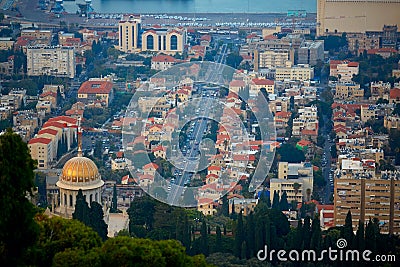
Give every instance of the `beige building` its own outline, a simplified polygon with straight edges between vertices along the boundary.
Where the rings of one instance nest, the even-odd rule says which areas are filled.
[[[337,99],[350,100],[359,99],[363,97],[364,95],[364,91],[360,86],[359,84],[349,83],[338,83],[340,84],[336,84],[335,95],[333,96]]]
[[[358,56],[359,55],[364,51],[372,49],[376,49],[379,48],[380,38],[379,36],[374,34],[358,33],[348,33],[346,36],[348,43],[348,48],[350,52]]]
[[[255,50],[254,53],[254,64],[257,69],[262,69],[266,68],[271,69],[275,69],[278,67],[285,67],[288,60],[292,62],[293,65],[294,63],[294,49],[276,49],[272,50],[268,50],[262,51]]]
[[[0,37],[0,50],[7,50],[12,48],[14,44],[15,41],[11,39],[13,38],[11,37]]]
[[[361,111],[360,118],[362,122],[366,122],[371,119],[375,120],[377,117],[377,111],[378,111],[376,107],[372,105],[368,106],[361,105]]]
[[[32,138],[28,143],[28,145],[32,159],[37,160],[38,162],[38,166],[37,164],[38,169],[48,169],[53,158],[54,158],[53,153],[54,149],[53,148],[53,143],[51,139],[47,138]]]
[[[392,129],[396,129],[400,130],[400,117],[398,116],[393,115],[391,116],[385,116],[384,119],[384,127],[386,128],[390,131]]]
[[[382,172],[382,177],[379,179],[365,179],[345,178],[335,179],[334,184],[334,211],[335,225],[340,226],[344,225],[346,216],[350,209],[352,215],[353,225],[358,225],[358,220],[366,222],[370,219],[379,218],[381,233],[398,235],[400,232],[400,173]]]
[[[141,46],[140,42],[141,20],[140,16],[130,15],[126,15],[119,23],[119,44],[118,49],[123,52],[128,53],[132,53],[140,50]]]
[[[114,93],[113,88],[113,83],[110,81],[102,79],[91,79],[83,83],[80,87],[78,91],[78,100],[89,105],[94,105],[98,103],[104,106],[108,107],[113,98]]]
[[[295,201],[299,202],[312,200],[311,199],[313,188],[313,169],[312,164],[308,163],[297,163],[279,162],[278,169],[278,179],[274,178],[270,180],[270,199],[272,203],[275,190],[281,196],[284,191],[286,192],[287,196],[288,202]]]
[[[36,44],[50,45],[52,38],[52,32],[49,30],[41,30],[33,29],[35,30],[27,29],[21,31],[21,37],[25,37],[32,38],[35,40]]]
[[[27,72],[29,76],[40,76],[45,75],[62,77],[75,78],[75,51],[73,47],[45,46],[36,46],[34,47],[27,47]]]
[[[344,32],[349,33],[354,33],[377,32],[382,31],[384,25],[400,25],[400,15],[399,17],[400,4],[400,0],[317,0],[317,35],[319,36],[331,33],[340,33]]]
[[[236,214],[239,214],[241,211],[243,215],[246,216],[250,214],[250,212],[253,212],[255,208],[258,203],[258,199],[252,199],[236,198],[233,198],[229,199],[229,214],[233,214],[233,210]],[[234,207],[234,211],[233,209]]]
[[[183,28],[171,28],[173,29],[165,28],[155,28],[157,29],[152,29],[145,31],[142,35],[142,43],[141,47],[142,51],[146,51],[161,52],[167,54],[173,55],[177,53],[183,53],[186,42],[186,30]]]
[[[289,61],[287,61],[285,67],[280,67],[276,68],[275,80],[283,81],[288,80],[306,81],[314,78],[314,68],[313,68],[306,64],[302,64],[294,65]]]

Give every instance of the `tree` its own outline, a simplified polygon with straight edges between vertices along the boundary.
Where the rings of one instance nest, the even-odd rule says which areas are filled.
[[[345,223],[343,227],[342,226],[341,236],[346,240],[350,247],[351,245],[354,237],[352,223],[352,218],[350,210],[349,210],[347,214],[345,219]]]
[[[89,225],[94,231],[98,233],[98,235],[103,239],[101,240],[106,240],[107,238],[108,231],[108,227],[104,220],[104,215],[102,207],[98,202],[93,201],[91,204],[89,216]]]
[[[311,241],[310,245],[311,249],[313,249],[317,251],[319,251],[321,247],[321,243],[322,239],[321,233],[320,220],[318,216],[315,216],[313,220],[312,219],[311,236]]]
[[[287,211],[289,208],[289,204],[287,198],[287,194],[285,190],[282,194],[279,204],[280,210],[283,211]]]
[[[111,206],[110,211],[110,213],[117,213],[119,212],[117,202],[117,195],[116,184],[114,184],[113,189],[113,194]]]
[[[34,243],[38,235],[38,227],[33,218],[36,211],[34,207],[27,197],[33,197],[34,183],[34,174],[35,162],[31,157],[27,144],[23,142],[20,136],[12,132],[10,128],[0,137],[0,193],[1,197],[0,206],[1,211],[0,228],[0,251],[2,265],[17,265],[25,253],[27,248]]]
[[[286,143],[281,146],[281,147],[277,149],[278,154],[281,156],[281,161],[283,162],[296,163],[303,162],[305,159],[304,152],[300,150],[296,149],[295,145],[294,144]]]
[[[91,228],[76,220],[65,219],[58,217],[54,217],[50,218],[42,214],[37,214],[35,220],[38,224],[40,231],[37,241],[30,251],[29,257],[28,257],[24,265],[31,266],[51,266],[55,255],[59,253],[68,251],[68,249],[75,250],[79,250],[85,253],[94,248],[97,248],[101,246],[101,240],[98,234]],[[66,262],[64,266],[68,266]]]
[[[273,209],[279,209],[279,193],[276,191],[274,191],[272,206]]]
[[[201,234],[201,253],[207,256],[208,256],[209,253],[208,240],[207,226],[205,221],[203,218],[202,222],[200,234]]]
[[[240,258],[242,254],[242,244],[244,240],[244,233],[243,218],[242,211],[239,212],[238,217],[235,234],[235,252],[236,256]]]
[[[75,219],[85,224],[86,225],[90,225],[90,219],[89,215],[90,211],[88,204],[86,201],[84,195],[83,197],[82,189],[79,189],[78,193],[76,197],[76,201],[74,213],[71,215],[73,215],[73,219]]]
[[[215,245],[217,253],[218,252],[220,252],[222,247],[222,241],[221,230],[220,226],[216,226],[216,245]]]
[[[229,215],[229,203],[227,198],[227,194],[224,194],[222,198],[222,206],[221,211],[222,215],[228,217]]]
[[[363,251],[365,248],[364,228],[364,222],[361,220],[359,220],[359,223],[358,228],[356,234],[354,248],[358,249],[359,251]]]

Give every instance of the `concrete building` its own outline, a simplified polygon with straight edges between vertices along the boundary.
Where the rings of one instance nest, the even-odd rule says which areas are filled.
[[[285,190],[287,196],[288,202],[295,201],[299,202],[312,200],[311,199],[313,188],[313,168],[311,163],[297,163],[279,162],[278,169],[278,178],[274,178],[270,180],[270,199],[272,204],[274,192],[278,192],[280,197]]]
[[[278,67],[285,67],[286,63],[287,60],[291,61],[294,65],[294,50],[292,49],[270,49],[272,50],[267,50],[263,51],[255,50],[254,53],[254,64],[257,72],[260,69],[268,68],[269,69],[275,69]]]
[[[37,164],[38,169],[48,169],[50,166],[50,164],[54,157],[53,152],[54,151],[53,146],[54,145],[51,139],[47,138],[32,138],[28,143],[28,145],[32,159],[37,160],[38,162],[38,166]]]
[[[318,129],[319,125],[318,124],[317,107],[315,106],[310,106],[312,107],[307,107],[298,110],[298,114],[299,114],[298,118],[293,119],[292,134],[292,135],[297,136],[301,136],[303,133],[303,131],[312,131],[316,133],[318,133]]]
[[[317,0],[317,35],[319,36],[332,33],[354,33],[377,32],[382,31],[384,25],[400,25],[400,17],[398,13],[400,9],[400,0]]]
[[[104,106],[108,107],[113,98],[113,83],[110,81],[98,79],[91,79],[83,83],[80,87],[78,91],[78,100],[88,105],[95,105],[97,102]]]
[[[287,61],[285,67],[280,67],[276,68],[275,80],[283,81],[288,80],[305,81],[310,80],[314,78],[314,68],[311,67],[307,64],[302,64],[294,65],[289,61]]]
[[[167,54],[174,55],[177,53],[183,53],[186,43],[186,30],[183,28],[153,28],[155,29],[150,29],[146,31],[142,34],[142,41],[141,50],[146,51],[161,52]]]
[[[359,73],[359,63],[357,62],[353,62],[338,60],[330,60],[330,76],[337,77],[340,81],[349,82],[353,79],[353,75],[358,75]]]
[[[358,33],[348,33],[346,36],[348,43],[348,48],[351,53],[357,56],[358,56],[365,51],[372,49],[376,49],[380,47],[380,36],[376,34]]]
[[[12,37],[0,37],[0,50],[7,50],[12,48],[15,42],[16,41],[12,40]]]
[[[38,44],[49,45],[51,44],[52,36],[52,32],[49,30],[44,30],[32,29],[34,30],[28,29],[26,29],[21,31],[21,37],[23,37],[34,38],[37,45]]]
[[[134,15],[125,15],[119,23],[118,27],[119,31],[119,42],[118,49],[123,52],[128,53],[132,53],[141,49],[141,41],[140,37],[141,31],[141,20],[140,16]]]
[[[151,69],[163,71],[168,69],[174,65],[182,61],[173,57],[169,55],[165,55],[161,54],[160,55],[154,56],[151,60]]]
[[[340,226],[344,225],[346,216],[350,209],[352,215],[353,225],[357,225],[359,220],[366,222],[370,219],[378,218],[380,223],[380,232],[386,234],[388,233],[398,235],[400,232],[400,173],[387,171],[381,173],[381,177],[374,179],[357,178],[353,177],[349,178],[336,178],[334,182],[334,211],[335,225]]]
[[[236,214],[240,214],[238,213],[242,212],[243,216],[246,216],[250,214],[250,212],[253,212],[255,208],[258,203],[258,199],[250,199],[238,198],[234,197],[234,198],[229,199],[229,214],[233,214],[233,210]],[[233,209],[234,207],[234,211]]]
[[[307,41],[302,43],[302,44],[298,50],[298,64],[308,64],[312,66],[316,65],[318,61],[324,62],[324,42],[322,41]]]
[[[29,76],[38,76],[47,75],[52,76],[74,78],[76,65],[75,60],[75,49],[72,47],[46,46],[36,46],[32,47],[27,47],[27,72]]]
[[[335,89],[335,93],[334,98],[336,99],[349,100],[353,100],[363,98],[364,94],[364,90],[362,88],[361,89],[359,84],[351,83],[337,83]]]

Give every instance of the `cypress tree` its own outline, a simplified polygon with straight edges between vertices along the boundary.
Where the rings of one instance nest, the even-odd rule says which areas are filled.
[[[302,249],[310,249],[311,237],[311,228],[310,223],[311,225],[311,220],[310,216],[307,215],[304,220],[304,224],[302,230],[303,228],[303,244]]]
[[[112,213],[118,213],[117,200],[117,195],[116,184],[114,184],[113,189],[113,194],[111,206],[110,211]]]
[[[243,220],[242,211],[241,211],[238,216],[238,218],[235,235],[235,253],[237,257],[241,257],[241,254],[242,244],[244,240],[243,225]]]
[[[287,194],[285,190],[282,194],[281,199],[279,204],[280,208],[281,211],[285,211],[289,210],[289,206],[287,198]]]
[[[76,199],[75,210],[73,214],[73,219],[79,220],[80,221],[86,225],[90,225],[90,218],[89,216],[90,210],[81,189],[79,189]]]
[[[376,240],[377,242],[376,234],[372,220],[370,219],[365,230],[365,248],[370,250],[374,252],[376,251]]]
[[[224,224],[223,229],[223,233],[225,237],[227,234],[226,224],[225,226]]]
[[[211,233],[211,227],[209,224],[207,228],[208,235],[212,234]]]
[[[253,212],[252,212],[247,216],[246,225],[246,240],[247,254],[250,258],[251,257],[255,254],[255,225]]]
[[[99,203],[95,202],[92,202],[91,204],[89,216],[90,220],[90,224],[89,226],[93,228],[93,230],[97,232],[102,239],[103,241],[107,239],[108,227],[104,220],[104,215],[102,207]]]
[[[351,245],[353,242],[354,235],[353,232],[352,222],[352,218],[350,210],[349,210],[346,216],[345,223],[342,229],[341,237],[345,239],[346,239],[348,246],[352,246]]]
[[[272,205],[272,209],[275,209],[279,210],[279,193],[276,191],[274,191],[274,193]]]
[[[358,229],[357,229],[355,241],[354,248],[358,249],[360,251],[364,251],[365,247],[364,229],[364,222],[360,220],[359,221]]]
[[[292,247],[296,249],[296,250],[300,250],[302,249],[303,235],[303,224],[301,218],[300,220],[299,218],[298,223],[296,230],[295,242]]]
[[[207,227],[205,220],[203,218],[202,222],[201,231],[200,230],[201,238],[201,252],[206,256],[208,256],[209,252],[208,242]]]
[[[241,249],[241,253],[240,258],[242,259],[246,259],[247,257],[247,247],[246,242],[245,240],[242,244]]]
[[[226,193],[222,198],[222,206],[221,211],[223,216],[229,216],[229,204]]]
[[[319,251],[321,247],[322,236],[321,235],[320,221],[318,216],[315,216],[313,220],[312,219],[311,236],[311,243],[310,245],[311,249],[315,249],[313,250]]]
[[[221,230],[220,226],[216,226],[216,252],[221,252],[222,250],[222,241]]]

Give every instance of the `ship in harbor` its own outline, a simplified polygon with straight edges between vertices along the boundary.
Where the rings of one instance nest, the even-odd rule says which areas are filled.
[[[76,3],[79,9],[79,14],[81,14],[83,16],[89,16],[87,15],[94,12],[94,10],[92,6],[92,1],[90,0],[84,0],[86,1],[81,1],[78,3]]]

